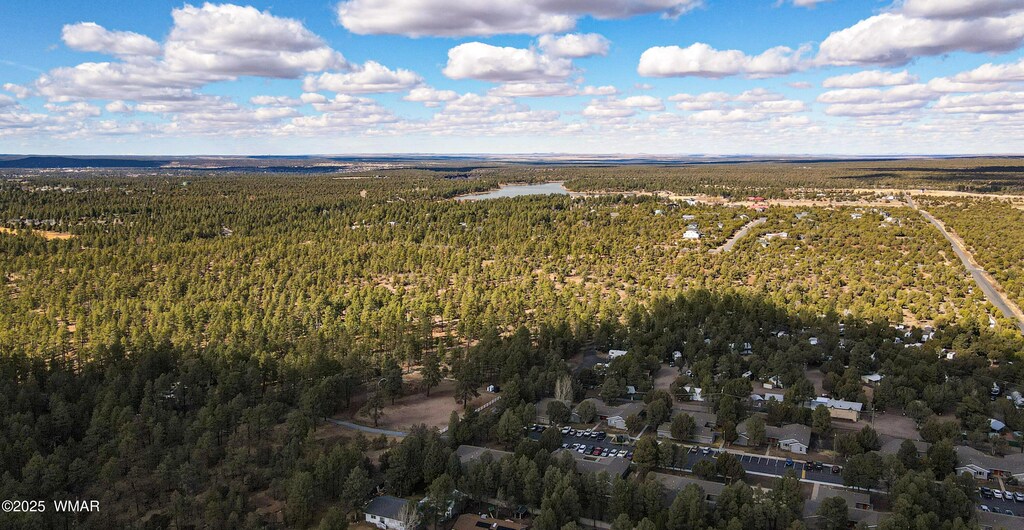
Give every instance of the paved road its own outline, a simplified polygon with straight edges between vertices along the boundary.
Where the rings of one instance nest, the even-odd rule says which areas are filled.
[[[408,433],[400,431],[387,430],[365,426],[342,420],[331,418],[327,418],[327,421],[333,424],[360,431],[371,434],[382,434],[389,436],[402,438],[406,437]]]
[[[954,251],[972,276],[977,285],[981,288],[987,299],[1008,318],[1017,321],[1019,329],[1024,333],[1024,313],[999,290],[996,281],[983,269],[977,263],[972,256],[966,249],[959,237],[949,232],[943,223],[934,217],[928,212],[917,207],[912,198],[908,197],[908,204],[920,213],[939,230],[952,246]]]
[[[721,246],[710,251],[712,253],[728,252],[732,250],[738,241],[742,238],[754,227],[766,222],[768,218],[759,218],[748,223],[742,227]]]

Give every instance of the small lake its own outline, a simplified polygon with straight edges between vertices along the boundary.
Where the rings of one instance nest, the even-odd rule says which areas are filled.
[[[484,193],[462,195],[455,198],[458,200],[478,200],[535,195],[550,195],[554,194],[565,195],[574,194],[565,188],[562,182],[548,182],[550,183],[536,184],[502,185],[499,189]]]

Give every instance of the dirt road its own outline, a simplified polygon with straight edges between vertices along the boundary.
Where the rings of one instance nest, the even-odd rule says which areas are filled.
[[[739,240],[745,236],[751,229],[766,222],[767,218],[762,217],[749,222],[741,228],[734,234],[721,246],[710,250],[710,253],[718,253],[731,251]]]

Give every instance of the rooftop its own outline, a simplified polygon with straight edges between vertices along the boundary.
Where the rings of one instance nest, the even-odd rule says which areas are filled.
[[[373,498],[364,509],[365,513],[396,520],[401,519],[402,512],[409,502],[405,499],[386,495]]]

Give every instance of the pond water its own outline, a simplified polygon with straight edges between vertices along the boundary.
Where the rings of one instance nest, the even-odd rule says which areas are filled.
[[[455,197],[459,200],[478,200],[535,195],[545,195],[558,194],[563,195],[572,193],[565,188],[562,182],[550,182],[541,184],[513,185],[503,185],[499,189],[484,193],[471,194]]]

